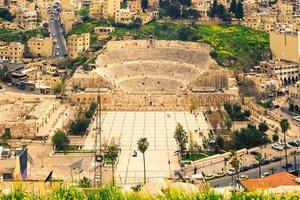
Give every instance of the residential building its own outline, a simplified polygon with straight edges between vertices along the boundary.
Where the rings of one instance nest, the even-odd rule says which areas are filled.
[[[85,34],[78,35],[72,34],[74,35],[69,36],[67,40],[67,44],[69,52],[69,57],[73,59],[75,59],[79,54],[83,53],[89,49],[90,43],[90,33],[83,33]]]
[[[108,35],[116,30],[115,29],[114,27],[95,27],[94,30],[96,34],[101,35]]]
[[[287,32],[271,32],[270,35],[270,47],[273,57],[277,59],[288,61],[292,62],[299,63],[300,53],[300,37],[299,32],[291,32],[293,33]]]
[[[65,31],[65,33],[67,33],[71,30],[73,26],[76,21],[75,15],[74,11],[70,10],[63,10],[60,15],[61,22]]]
[[[121,9],[121,1],[119,0],[103,0],[103,18],[106,19],[115,19],[116,12]]]
[[[52,56],[53,52],[53,43],[52,38],[48,37],[45,38],[33,37],[28,40],[28,44],[29,52],[32,56],[37,57],[48,57]]]
[[[102,19],[103,17],[103,1],[99,0],[93,0],[90,5],[89,10],[89,15],[91,18]]]
[[[38,16],[37,12],[35,9],[35,8],[34,4],[29,4],[25,6],[23,6],[18,8],[16,12],[16,22],[18,23],[26,29],[32,29],[36,28],[36,24]]]
[[[126,9],[120,9],[116,12],[115,21],[115,22],[125,24],[129,24],[131,23],[136,19],[137,13],[133,12],[129,9],[128,8]]]
[[[12,42],[7,45],[4,45],[0,46],[0,60],[7,60],[11,62],[22,62],[23,58],[24,49],[24,45],[22,43],[16,42]]]
[[[290,62],[279,61],[275,60],[271,60],[269,61],[264,61],[260,62],[260,66],[258,68],[259,71],[265,73],[269,74],[275,77],[282,82],[283,85],[289,84],[293,82],[295,82],[299,80],[299,73],[300,71],[299,64]]]
[[[126,2],[127,8],[128,8],[132,11],[134,12],[138,12],[142,11],[142,7],[141,0],[127,0]]]
[[[300,110],[300,82],[297,82],[297,83],[293,85],[289,85],[288,89],[289,95],[289,107],[292,111],[299,112]]]

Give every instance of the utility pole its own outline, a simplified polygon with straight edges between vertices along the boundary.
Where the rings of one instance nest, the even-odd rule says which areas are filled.
[[[102,150],[102,144],[101,137],[102,133],[101,118],[101,98],[99,90],[98,89],[97,103],[96,122],[96,127],[95,146],[95,158],[94,179],[94,187],[98,187],[102,185],[102,165],[103,161]]]

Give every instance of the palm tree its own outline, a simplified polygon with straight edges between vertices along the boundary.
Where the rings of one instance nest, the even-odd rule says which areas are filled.
[[[297,151],[295,151],[297,150],[293,151],[289,154],[292,155],[294,157],[294,161],[295,171],[298,172],[297,161],[297,156],[296,158],[297,154]]]
[[[236,176],[237,176],[237,180],[239,177],[239,170],[240,162],[238,158],[238,156],[236,152],[237,151],[231,151],[230,158],[231,159],[230,162],[231,166],[234,168]],[[232,185],[233,183],[233,175],[232,177]]]
[[[112,169],[112,181],[114,187],[115,184],[114,173],[115,163],[117,159],[118,155],[118,151],[119,151],[118,145],[117,145],[114,143],[113,143],[107,147],[107,156],[110,161],[111,161]]]
[[[144,172],[144,184],[146,184],[146,175],[145,160],[145,153],[149,146],[149,143],[146,137],[143,137],[139,139],[137,143],[138,147],[138,149],[143,155]]]
[[[262,156],[261,155],[257,155],[255,158],[256,161],[258,161],[259,169],[259,178],[261,178],[261,166]]]
[[[269,171],[271,171],[271,174],[275,174],[274,173],[277,169],[273,167],[271,167],[270,166]]]
[[[287,119],[282,119],[280,123],[281,129],[284,135],[284,142],[285,156],[286,166],[287,166],[288,161],[287,158],[287,153],[286,138],[286,133],[287,131],[290,127],[290,125]],[[286,171],[288,171],[288,168],[286,167]]]

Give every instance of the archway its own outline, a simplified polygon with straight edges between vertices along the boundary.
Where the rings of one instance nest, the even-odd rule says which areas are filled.
[[[291,78],[289,76],[288,78],[288,84],[292,83],[291,82]]]
[[[292,82],[295,83],[295,79],[296,78],[292,77]]]
[[[283,84],[286,85],[288,83],[286,78],[284,78]]]
[[[295,110],[294,108],[295,112],[297,112],[299,111],[298,105],[295,105]]]
[[[294,111],[294,105],[292,104],[290,104],[289,109],[292,111]]]

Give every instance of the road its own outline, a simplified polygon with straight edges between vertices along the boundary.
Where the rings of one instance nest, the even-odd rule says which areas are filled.
[[[261,166],[261,172],[262,174],[266,172],[267,172],[271,173],[269,169],[272,167],[276,169],[275,173],[282,171],[284,171],[286,170],[282,168],[282,166],[285,162],[285,158],[283,157],[282,156],[282,160],[277,162],[273,162],[267,165]],[[214,187],[219,187],[230,186],[231,184],[232,177],[227,175],[226,176],[221,178],[210,180],[212,181],[207,181]],[[259,176],[259,169],[258,167],[244,172],[240,172],[240,175],[246,175],[250,178],[258,178]],[[287,161],[293,164],[294,163],[294,159],[293,156],[289,156]],[[297,157],[297,164],[299,167],[298,158],[298,154]],[[236,177],[234,174],[234,180],[236,183]]]
[[[58,7],[56,3],[49,11],[49,27],[50,33],[55,43],[53,54],[57,57],[65,56],[69,53],[67,51],[66,42],[64,36],[64,32],[62,26],[60,22],[60,16],[59,5]]]

